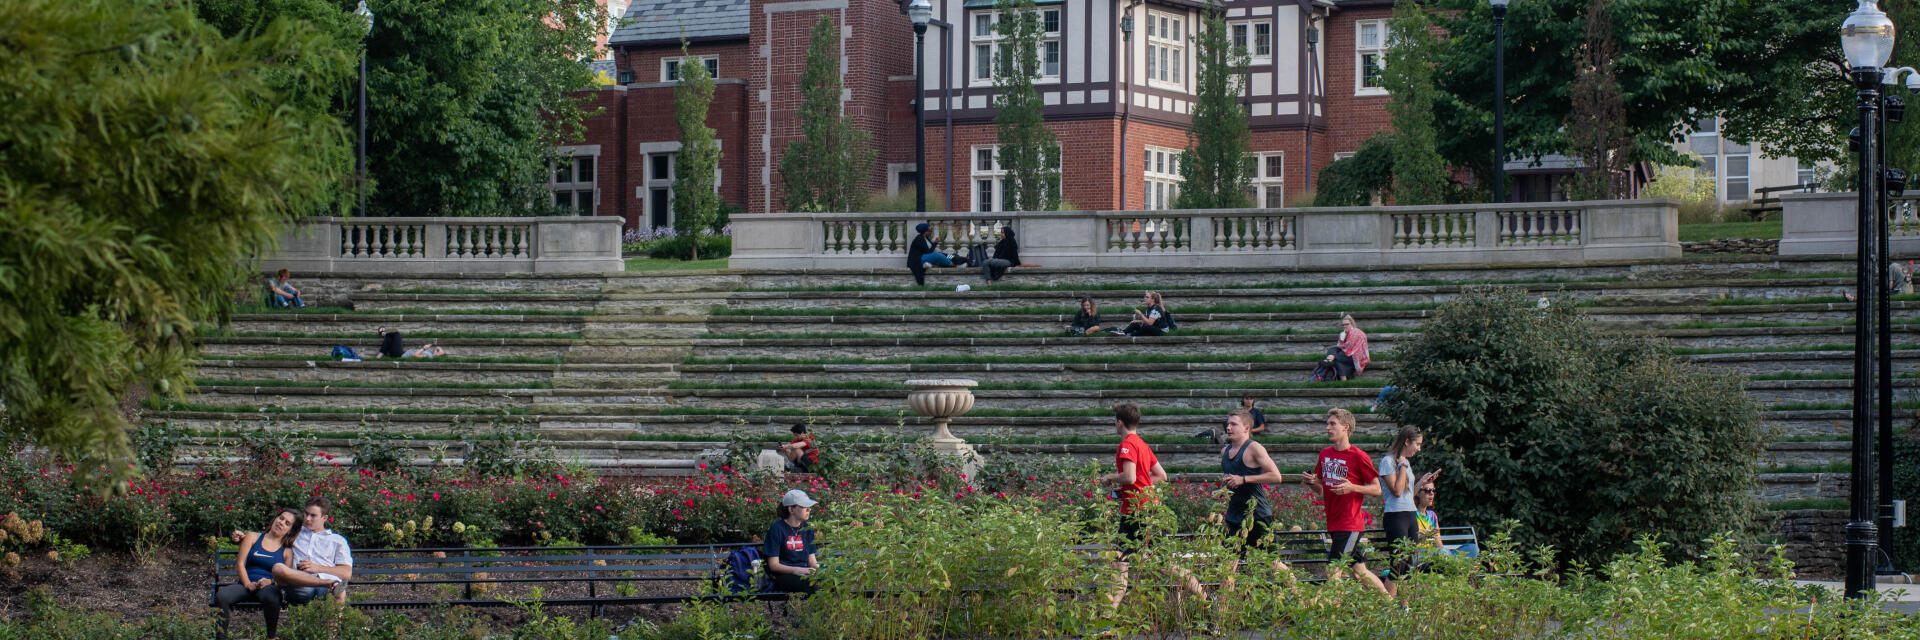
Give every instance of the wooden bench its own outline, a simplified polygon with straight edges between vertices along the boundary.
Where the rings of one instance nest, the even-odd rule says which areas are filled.
[[[1768,215],[1784,211],[1781,202],[1774,194],[1779,193],[1806,191],[1806,187],[1802,185],[1770,187],[1754,190],[1754,194],[1760,196],[1749,203],[1742,211],[1754,222],[1763,221]]]
[[[371,609],[425,608],[440,605],[478,607],[513,606],[509,598],[529,598],[531,590],[512,587],[540,587],[546,591],[539,600],[548,606],[587,606],[597,618],[606,606],[672,604],[713,597],[746,601],[784,601],[789,594],[769,591],[714,595],[716,577],[723,575],[730,553],[750,543],[701,545],[374,549],[354,549],[354,569],[349,601],[352,606]],[[212,592],[234,581],[235,549],[214,551]],[[239,606],[256,610],[260,604],[246,601]],[[553,588],[567,588],[569,593],[553,594]],[[620,585],[631,585],[629,594],[622,594]]]

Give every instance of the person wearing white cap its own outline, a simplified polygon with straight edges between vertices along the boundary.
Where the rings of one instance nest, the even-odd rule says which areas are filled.
[[[775,591],[813,593],[810,576],[819,566],[814,539],[814,532],[807,524],[811,508],[817,504],[804,490],[792,489],[784,495],[777,510],[778,519],[771,526],[765,538],[762,553]]]

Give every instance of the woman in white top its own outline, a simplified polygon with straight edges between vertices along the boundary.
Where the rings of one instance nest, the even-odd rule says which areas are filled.
[[[1431,472],[1415,480],[1411,466],[1411,459],[1419,453],[1423,444],[1423,435],[1419,428],[1410,425],[1401,427],[1387,452],[1380,457],[1376,465],[1380,475],[1384,511],[1385,546],[1395,558],[1387,575],[1386,585],[1390,594],[1397,595],[1397,580],[1403,578],[1411,568],[1411,551],[1398,549],[1399,541],[1405,539],[1417,545],[1418,527],[1414,494],[1421,488],[1430,485],[1437,473]]]

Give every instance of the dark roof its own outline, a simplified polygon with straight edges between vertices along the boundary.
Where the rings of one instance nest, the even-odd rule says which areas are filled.
[[[749,0],[635,0],[628,7],[624,24],[609,37],[609,44],[622,44],[688,40],[708,40],[720,38],[747,38],[750,29]]]

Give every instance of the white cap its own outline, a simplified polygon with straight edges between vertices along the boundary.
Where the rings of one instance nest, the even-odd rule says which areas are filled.
[[[798,489],[794,489],[785,493],[781,501],[782,506],[792,506],[811,507],[818,503],[809,497],[805,491]]]

